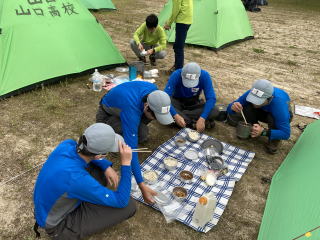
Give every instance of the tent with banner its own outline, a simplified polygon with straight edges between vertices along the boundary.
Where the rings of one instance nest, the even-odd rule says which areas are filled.
[[[225,47],[238,42],[253,38],[253,32],[246,12],[241,0],[193,0],[194,9],[193,16],[193,23],[190,28],[187,35],[186,43],[208,47],[214,50],[218,50]],[[171,15],[172,9],[172,0],[169,0],[165,5],[159,16],[159,22],[162,27]],[[170,30],[167,33],[168,42],[175,42],[175,26],[173,23]]]
[[[258,240],[294,240],[314,240],[319,239],[320,233],[320,192],[319,188],[320,176],[319,172],[320,168],[320,119],[310,124],[309,124],[273,177],[259,233]]]
[[[100,9],[109,9],[114,10],[116,9],[112,1],[110,0],[81,0],[82,3],[89,9],[97,10]]]
[[[125,61],[121,54],[112,41],[110,37],[84,5],[77,0],[19,0],[15,1],[7,0],[0,0],[0,98],[15,94],[21,90],[51,81],[55,78],[70,74],[79,73],[93,68],[124,63]]]

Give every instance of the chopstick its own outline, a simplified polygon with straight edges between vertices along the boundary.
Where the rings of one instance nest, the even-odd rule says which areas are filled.
[[[248,124],[244,115],[243,110],[241,110],[241,113],[246,125]]]
[[[151,153],[153,151],[149,151],[137,150],[132,150],[132,152],[143,153],[147,153],[147,152]]]
[[[137,149],[132,149],[132,151],[139,150],[148,150],[148,148],[135,148]]]

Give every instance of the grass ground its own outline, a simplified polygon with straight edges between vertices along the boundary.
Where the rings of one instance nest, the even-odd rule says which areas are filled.
[[[263,8],[262,13],[248,13],[255,33],[255,39],[232,46],[216,53],[203,48],[189,46],[185,48],[186,62],[195,61],[211,74],[219,103],[228,103],[249,88],[255,79],[266,78],[272,81],[275,85],[287,91],[291,97],[293,103],[316,107],[320,102],[320,55],[319,30],[320,15],[312,12],[275,8],[271,5]],[[69,138],[77,139],[80,133],[89,125],[95,121],[95,114],[99,100],[103,94],[90,91],[86,86],[89,76],[85,75],[1,101],[0,130],[0,181],[2,182],[42,162],[60,141]],[[261,141],[240,141],[235,136],[235,129],[223,123],[217,123],[216,128],[205,132],[221,140],[256,153],[255,157],[241,180],[236,185],[234,191],[226,209],[217,226],[206,234],[199,233],[178,222],[167,224],[160,213],[138,202],[138,210],[135,216],[127,221],[90,238],[90,240],[109,239],[207,239],[213,240],[256,239],[269,189],[269,185],[261,181],[261,177],[271,178],[301,133],[295,126],[298,122],[308,123],[312,120],[295,115],[292,124],[292,135],[290,140],[284,142],[278,155],[272,156],[265,154]],[[32,191],[39,168],[8,184],[0,186],[0,239],[34,239]],[[143,22],[147,14],[160,11],[165,1],[129,0],[114,0],[117,11],[102,11],[93,13],[109,33],[117,46],[129,62],[135,60],[128,43],[136,27]],[[144,146],[154,149],[176,133],[173,130],[152,122],[150,141]],[[168,69],[173,64],[173,53],[171,44],[168,48],[168,55],[166,60],[158,62],[158,69],[163,70]],[[156,82],[162,90],[168,78],[163,74]],[[142,162],[148,155],[139,156]],[[115,163],[116,169],[120,165]]]

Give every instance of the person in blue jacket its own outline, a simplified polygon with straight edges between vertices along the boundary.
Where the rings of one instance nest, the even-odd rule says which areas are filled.
[[[288,95],[284,90],[274,87],[270,81],[262,79],[255,81],[251,89],[247,91],[235,101],[229,104],[227,109],[229,121],[235,125],[243,118],[238,114],[242,111],[248,123],[254,124],[251,131],[251,137],[255,138],[260,136],[264,136],[268,138],[268,142],[266,145],[266,151],[271,154],[277,153],[280,140],[287,140],[290,136],[290,123],[293,116],[290,105],[290,99]],[[264,122],[268,124],[268,128],[264,128],[257,122],[259,121]]]
[[[179,69],[172,73],[164,90],[171,98],[172,105],[170,111],[171,114],[174,118],[177,125],[181,127],[187,127],[194,128],[201,133],[207,125],[208,128],[214,127],[214,119],[218,114],[218,110],[215,106],[216,98],[210,75],[207,71],[201,69],[199,65],[194,62],[190,62],[181,69]],[[203,90],[205,98],[205,102],[199,97]]]
[[[138,147],[138,143],[145,142],[148,137],[148,123],[156,118],[160,124],[167,125],[172,123],[173,119],[170,113],[170,106],[171,102],[168,94],[157,89],[156,85],[142,81],[133,81],[120,84],[112,89],[102,97],[96,116],[96,121],[105,123],[110,125],[117,133],[122,135],[129,146],[134,149]],[[157,193],[154,191],[145,184],[143,179],[137,153],[133,153],[132,164],[132,168],[133,174],[140,189],[143,197],[146,202],[150,203],[154,202],[153,196]]]
[[[102,123],[96,123],[86,129],[78,142],[70,139],[61,142],[49,156],[47,160],[44,164],[38,176],[34,190],[34,212],[36,223],[34,229],[38,237],[40,237],[38,230],[39,226],[45,229],[49,236],[53,239],[66,239],[71,240],[80,239],[101,231],[108,227],[119,223],[133,216],[136,210],[134,202],[130,199],[131,181],[131,165],[132,153],[131,148],[124,143],[122,137],[114,132],[110,126]],[[106,152],[117,152],[120,151],[121,165],[121,178],[119,183],[117,173],[113,170],[111,162],[105,159]],[[112,185],[117,190],[112,190],[106,187],[107,183]]]

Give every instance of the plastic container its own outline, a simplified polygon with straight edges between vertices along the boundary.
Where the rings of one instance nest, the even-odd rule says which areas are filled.
[[[251,124],[247,124],[244,122],[240,121],[237,126],[236,133],[238,138],[242,139],[246,139],[250,137],[251,133],[252,126]]]
[[[91,78],[93,83],[93,91],[100,92],[102,89],[103,84],[103,80],[100,73],[99,73],[97,69],[96,68],[94,73],[93,73]]]
[[[137,78],[137,70],[135,66],[129,66],[129,80],[131,81]]]
[[[136,74],[139,75],[143,76],[144,70],[144,62],[140,61],[136,61],[129,64],[129,73],[130,71],[130,67],[133,68],[131,67],[135,67],[136,71]]]
[[[197,225],[200,227],[204,227],[211,219],[212,221],[213,216],[216,206],[217,200],[215,195],[213,195],[215,194],[211,192],[206,194],[205,194],[201,197],[199,199],[194,212],[193,214],[192,221]]]

